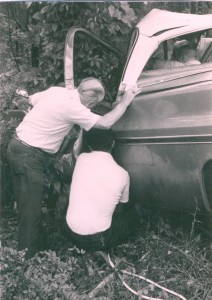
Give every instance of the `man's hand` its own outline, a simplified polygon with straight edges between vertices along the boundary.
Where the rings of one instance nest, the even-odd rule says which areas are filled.
[[[29,96],[27,91],[25,90],[17,89],[16,92],[16,94],[25,98],[28,98]]]
[[[124,91],[119,91],[116,100],[112,105],[114,108],[118,103],[123,102],[126,107],[131,103],[138,89],[137,85],[133,85],[135,86],[132,86],[128,87],[130,86],[125,87]]]
[[[122,101],[127,107],[130,103],[131,104],[132,101],[135,95],[136,91],[136,90],[134,87],[126,91],[123,95],[123,96],[120,97],[120,102]]]
[[[104,129],[108,129],[112,127],[122,116],[126,110],[127,107],[129,106],[133,99],[136,93],[137,87],[131,87],[133,88],[129,88],[123,95],[119,96],[118,97],[118,102],[116,106],[112,108],[114,109],[98,119],[94,126],[96,128]]]

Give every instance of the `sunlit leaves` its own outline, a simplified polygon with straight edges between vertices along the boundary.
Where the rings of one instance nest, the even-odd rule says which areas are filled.
[[[136,20],[135,12],[134,11],[129,5],[127,2],[122,2],[118,3],[110,4],[108,8],[109,15],[113,18],[115,18],[122,21],[124,23],[131,27],[132,23]]]

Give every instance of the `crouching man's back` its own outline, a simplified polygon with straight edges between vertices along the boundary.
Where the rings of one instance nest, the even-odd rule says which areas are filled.
[[[119,215],[118,227],[114,226],[116,222],[114,216],[115,208],[122,203],[127,203],[129,198],[129,192],[130,180],[127,171],[116,163],[111,154],[114,143],[111,131],[107,130],[92,129],[90,132],[86,133],[88,147],[92,151],[88,153],[83,153],[78,157],[72,180],[70,192],[69,203],[66,219],[69,233],[72,238],[79,246],[93,250],[101,250],[110,245],[113,239],[114,245],[118,243],[122,240],[122,234],[124,238],[127,231],[126,225],[128,225],[126,213],[123,216],[123,223],[120,227],[120,217]],[[82,242],[86,240],[86,244]],[[123,232],[117,232],[121,230]],[[117,239],[119,236],[119,242]]]

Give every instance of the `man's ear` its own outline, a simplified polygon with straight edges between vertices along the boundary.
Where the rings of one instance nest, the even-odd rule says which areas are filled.
[[[105,96],[105,94],[101,92],[99,92],[98,95],[98,102],[100,102],[104,100]]]

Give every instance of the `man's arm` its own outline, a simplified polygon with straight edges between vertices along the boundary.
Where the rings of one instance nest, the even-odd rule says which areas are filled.
[[[115,208],[115,209],[114,213],[116,214],[120,214],[127,210],[129,204],[127,203],[118,203]]]
[[[134,91],[135,90],[131,89],[127,91],[126,91],[124,95],[120,97],[120,101],[113,110],[103,116],[100,117],[94,125],[93,127],[101,129],[109,129],[119,120],[126,110],[129,105],[132,101],[135,95]]]
[[[114,213],[118,214],[121,213],[127,209],[128,209],[129,204],[128,200],[129,202],[129,195],[130,179],[129,174],[127,174],[126,179],[126,181],[124,185],[122,193],[120,197],[119,202],[116,206]]]

